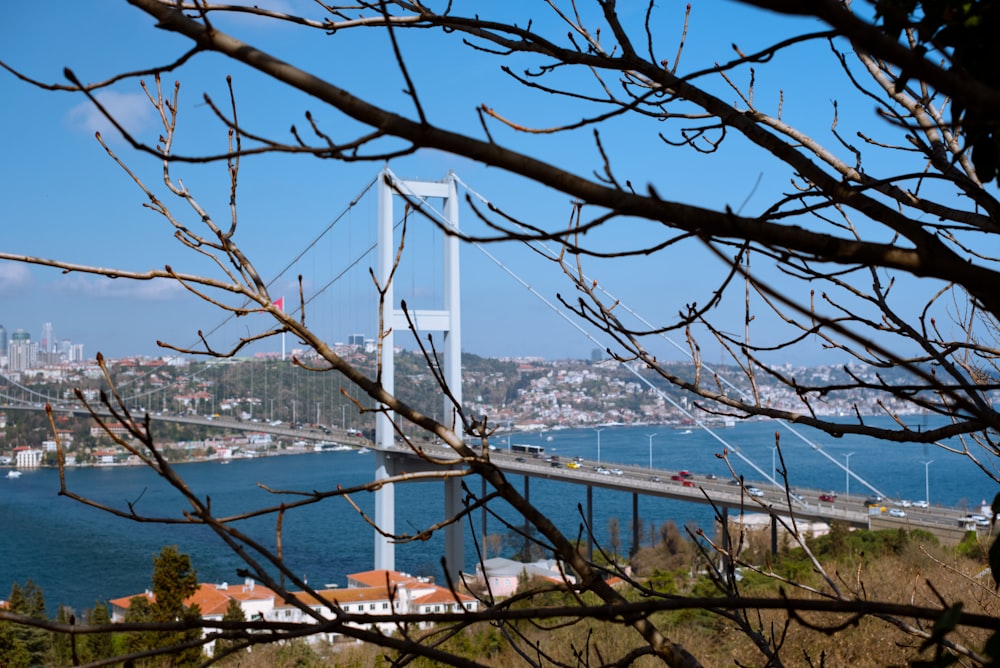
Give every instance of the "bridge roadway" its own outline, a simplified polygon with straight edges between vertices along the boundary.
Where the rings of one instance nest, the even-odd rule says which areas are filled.
[[[527,478],[540,478],[631,493],[635,499],[640,495],[660,497],[695,503],[712,504],[726,509],[785,516],[789,515],[789,500],[797,519],[826,522],[839,521],[855,527],[875,529],[902,528],[928,530],[945,543],[958,543],[967,531],[958,521],[968,512],[958,508],[933,505],[928,508],[906,507],[904,519],[889,516],[890,500],[883,501],[885,512],[871,516],[863,504],[868,495],[839,495],[834,503],[820,502],[818,496],[826,491],[798,488],[794,490],[803,500],[786,497],[785,490],[769,483],[745,480],[746,487],[754,486],[764,492],[764,497],[751,497],[730,479],[711,479],[695,472],[689,480],[693,487],[671,478],[675,471],[603,462],[606,470],[619,469],[620,474],[598,473],[596,461],[582,460],[579,469],[568,468],[569,460],[562,458],[555,465],[546,458],[499,449],[489,451],[491,460],[506,473],[522,475]],[[375,449],[376,445],[362,436],[331,427],[328,433],[312,428],[293,428],[289,425],[211,416],[159,414],[150,414],[151,420],[201,425],[214,428],[268,433],[296,440],[331,441]],[[433,468],[400,444],[383,454],[388,458],[401,458],[400,467],[408,471],[429,470]],[[448,460],[454,454],[443,446],[417,442],[428,453]],[[81,406],[63,404],[54,408],[55,412],[71,412],[76,415],[89,415]],[[9,406],[2,409],[45,410],[42,406]],[[978,527],[978,531],[989,531],[991,527]]]
[[[883,512],[872,516],[863,504],[868,495],[838,495],[835,503],[821,502],[818,497],[827,491],[799,488],[793,490],[802,500],[787,497],[784,489],[766,482],[744,481],[746,487],[756,487],[764,493],[764,497],[753,497],[743,491],[733,479],[710,478],[693,471],[688,481],[694,486],[686,486],[683,480],[670,479],[680,472],[630,465],[602,462],[605,473],[599,473],[597,461],[577,460],[581,468],[573,469],[566,466],[572,460],[562,457],[554,462],[543,456],[536,456],[498,449],[489,451],[490,460],[506,473],[613,490],[638,495],[659,497],[697,503],[710,504],[730,510],[784,516],[789,516],[789,502],[797,520],[829,522],[839,521],[855,527],[870,529],[906,528],[928,530],[945,543],[958,543],[967,531],[958,521],[969,513],[961,509],[933,505],[927,508],[906,507],[904,518],[890,517],[891,500],[882,501]],[[431,470],[417,455],[400,446],[387,456],[404,458],[403,471]],[[428,454],[446,458],[452,452],[444,446],[420,445]],[[989,531],[990,527],[978,527],[978,531]]]

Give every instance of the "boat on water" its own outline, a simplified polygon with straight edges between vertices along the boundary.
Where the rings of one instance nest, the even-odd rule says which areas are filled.
[[[366,454],[371,452],[370,448],[364,447],[363,447],[358,450],[359,455],[360,454]]]
[[[17,478],[21,477],[22,473],[21,471],[13,470],[8,471],[8,472],[6,477],[11,478]]]
[[[323,441],[315,444],[314,449],[317,452],[331,452],[352,450],[353,448],[349,445],[325,441]]]

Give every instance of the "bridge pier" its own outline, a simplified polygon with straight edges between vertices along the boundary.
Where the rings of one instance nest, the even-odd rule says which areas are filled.
[[[530,534],[530,526],[526,517],[523,530],[524,534],[523,555],[523,559],[525,562],[530,561],[530,542],[529,538]],[[529,476],[524,476],[524,497],[526,501],[530,503],[530,480]]]
[[[588,560],[593,561],[594,555],[593,534],[594,530],[593,517],[593,487],[587,484],[586,491],[586,520],[588,529],[586,533],[587,539],[587,548]]]
[[[394,509],[395,496],[393,483],[386,483],[374,494],[374,520],[375,524],[389,534],[395,532]],[[387,537],[375,532],[374,566],[375,570],[395,570],[395,545]],[[384,480],[398,474],[398,460],[393,460],[391,454],[381,450],[375,450],[375,481]]]
[[[639,539],[640,541],[639,530],[638,499],[638,494],[633,492],[632,497],[632,546],[630,554],[630,557],[634,557],[639,549]]]

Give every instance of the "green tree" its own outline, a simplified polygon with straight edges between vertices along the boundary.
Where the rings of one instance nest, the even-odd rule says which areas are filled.
[[[111,658],[115,655],[114,639],[111,632],[84,635],[79,638],[79,652],[81,661],[88,662]],[[95,606],[86,613],[86,623],[93,625],[107,625],[111,623],[110,613],[107,604],[97,602]]]
[[[238,600],[230,597],[226,611],[223,617],[223,621],[241,622],[246,620],[244,612]],[[215,641],[214,654],[219,655],[225,651],[233,647],[239,641],[223,638]]]
[[[197,619],[201,616],[197,605],[186,606],[184,601],[195,593],[198,587],[197,574],[188,555],[179,552],[176,546],[165,546],[153,560],[152,588],[150,596],[142,595],[132,598],[124,620],[130,622],[155,624]],[[129,633],[126,646],[130,652],[153,650],[168,650],[178,644],[198,639],[202,632],[196,628],[184,631],[159,631],[155,630]],[[166,665],[179,667],[197,665],[202,659],[201,648],[196,646],[177,652],[167,652],[164,659],[151,661],[151,665]]]
[[[53,648],[53,639],[51,633],[38,627],[10,622],[0,622],[0,654],[7,662],[7,668],[25,668],[50,664]],[[22,586],[15,582],[12,587],[8,600],[8,608],[10,612],[41,620],[46,620],[44,595],[39,587],[30,579]]]

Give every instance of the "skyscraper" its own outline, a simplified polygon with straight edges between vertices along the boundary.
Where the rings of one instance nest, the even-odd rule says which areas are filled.
[[[0,356],[4,356],[7,355],[8,341],[8,334],[6,328],[2,325],[0,325]]]
[[[51,322],[44,322],[42,326],[41,334],[40,351],[46,353],[50,353],[55,350],[57,341],[55,340],[53,325]]]
[[[29,333],[25,330],[20,328],[15,330],[11,337],[8,347],[8,369],[11,371],[22,371],[30,368],[34,365],[37,358],[37,345],[31,342]]]

